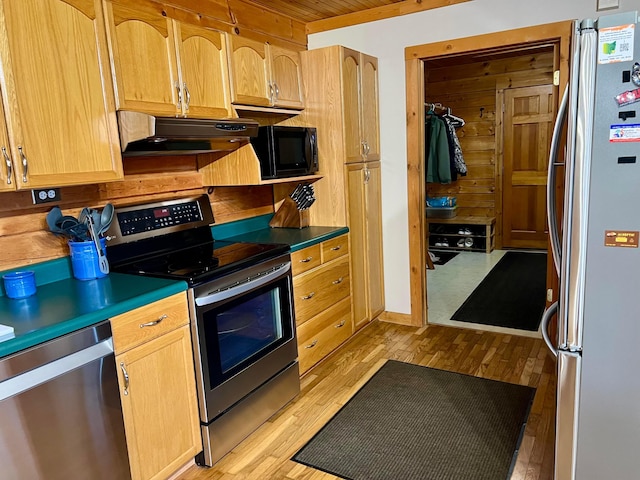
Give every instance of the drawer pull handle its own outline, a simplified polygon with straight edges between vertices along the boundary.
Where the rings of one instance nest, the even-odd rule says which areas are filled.
[[[342,328],[345,324],[346,320],[344,318],[339,324],[335,325],[335,328]]]
[[[305,259],[301,259],[300,262],[301,263],[307,263],[309,262],[314,258],[311,256],[307,257]]]
[[[341,249],[341,245],[337,245],[339,246],[332,247],[331,250],[333,251],[337,251]]]
[[[315,292],[311,292],[307,295],[302,297],[303,300],[307,300],[310,299],[315,296]]]
[[[333,285],[337,285],[343,282],[343,277],[341,277],[336,280],[332,281],[332,283]]]
[[[123,394],[126,396],[128,395],[129,383],[129,376],[124,364],[124,362],[121,362],[120,365],[124,378],[124,390]]]
[[[167,316],[169,315],[165,314],[160,317],[157,320],[141,324],[140,323],[140,328],[148,327],[150,326],[154,326],[160,323],[165,319],[169,317]]]
[[[310,344],[305,346],[306,349],[309,349],[315,347],[318,342],[317,338],[316,340],[315,340]]]

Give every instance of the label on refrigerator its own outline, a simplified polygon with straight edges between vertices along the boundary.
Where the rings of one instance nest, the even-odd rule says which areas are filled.
[[[635,24],[630,24],[613,27],[600,29],[598,37],[598,64],[604,64],[634,60],[633,59]]]
[[[628,142],[640,142],[640,124],[619,124],[610,126],[609,140],[611,143]]]
[[[605,246],[612,247],[625,247],[638,248],[638,242],[639,232],[635,231],[619,231],[605,230]]]

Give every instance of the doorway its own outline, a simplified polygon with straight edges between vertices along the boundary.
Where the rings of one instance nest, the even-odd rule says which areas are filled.
[[[431,61],[455,58],[459,60],[465,56],[476,54],[494,54],[523,51],[543,45],[552,45],[556,53],[554,57],[554,69],[559,71],[559,86],[562,90],[568,79],[568,64],[570,40],[572,31],[571,21],[473,37],[406,48],[406,62],[407,96],[408,192],[411,276],[411,296],[412,302],[411,324],[418,326],[427,325],[427,314],[426,295],[427,287],[425,266],[427,253],[425,240],[427,233],[425,213],[425,205],[427,189],[424,180],[425,176],[424,139],[425,69],[426,64]],[[499,210],[502,206],[502,196],[500,191],[494,196],[495,208]],[[496,188],[502,185],[502,169],[500,168],[496,177]],[[549,284],[555,276],[547,274]],[[500,151],[495,160],[502,157]]]

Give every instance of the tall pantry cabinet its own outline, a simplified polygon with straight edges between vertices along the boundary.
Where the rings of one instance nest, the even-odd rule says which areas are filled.
[[[366,324],[384,310],[384,294],[382,250],[381,190],[378,99],[377,58],[340,46],[325,47],[300,53],[305,81],[306,108],[303,116],[306,123],[318,128],[319,168],[324,177],[314,184],[317,200],[310,213],[312,225],[347,225],[350,230],[350,237],[353,321],[356,329]]]

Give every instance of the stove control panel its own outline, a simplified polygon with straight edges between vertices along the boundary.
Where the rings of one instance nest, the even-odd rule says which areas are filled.
[[[182,203],[129,210],[125,212],[118,212],[117,217],[122,236],[132,235],[195,222],[199,222],[203,220],[203,216],[197,201]]]

